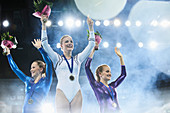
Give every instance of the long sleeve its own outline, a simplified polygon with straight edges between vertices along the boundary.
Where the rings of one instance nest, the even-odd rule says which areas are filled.
[[[12,56],[11,55],[10,53],[8,56],[7,54],[8,61],[11,68],[18,77],[25,83],[26,81],[27,76],[21,71],[13,60]]]
[[[121,75],[113,82],[108,85],[110,85],[114,87],[115,88],[120,85],[123,80],[125,79],[126,75],[126,69],[124,65],[122,65],[121,68]]]
[[[89,43],[88,44],[84,50],[80,53],[78,54],[79,58],[78,56],[80,62],[82,62],[88,57],[95,45],[95,38],[94,31],[90,31]]]
[[[89,81],[91,85],[97,81],[95,79],[92,72],[91,71],[90,66],[92,59],[90,58],[88,58],[85,64],[85,70]]]
[[[52,71],[53,73],[52,68],[52,63],[49,57],[46,52],[45,52],[43,48],[40,48],[38,49],[42,56],[46,64],[46,75],[48,83],[51,82],[52,82]]]
[[[48,54],[54,65],[56,64],[59,58],[59,55],[55,52],[53,50],[48,43],[48,40],[46,30],[42,30],[41,35],[41,37],[42,45],[46,53]]]

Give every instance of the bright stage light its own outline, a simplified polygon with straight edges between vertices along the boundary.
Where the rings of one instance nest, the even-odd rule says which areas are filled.
[[[117,47],[119,48],[123,45],[121,43],[117,43],[116,46]]]
[[[9,25],[9,21],[8,20],[4,20],[3,22],[3,26],[6,27],[10,26]]]
[[[104,20],[104,23],[102,23],[106,26],[108,26],[110,24],[109,20]]]
[[[72,18],[68,18],[66,21],[66,26],[70,28],[73,27],[74,22]]]
[[[44,103],[42,106],[42,113],[54,113],[54,109],[52,104],[48,103]]]
[[[121,25],[121,23],[120,19],[115,19],[114,21],[114,25],[117,27]]]
[[[136,21],[136,26],[139,27],[142,25],[141,21]]]
[[[153,20],[150,25],[156,27],[158,25],[158,21],[157,20]]]
[[[143,43],[141,42],[139,42],[138,45],[141,49],[143,47]]]
[[[151,43],[150,41],[150,46],[152,49],[156,48],[158,44],[156,43],[158,42],[153,41]]]
[[[52,23],[49,19],[46,23],[46,26],[49,27],[50,27]]]
[[[108,48],[109,46],[108,42],[104,42],[103,44],[104,48]]]
[[[131,22],[130,21],[126,21],[125,24],[127,26],[131,26]]]
[[[96,21],[95,24],[97,26],[99,26],[101,24],[100,21]]]
[[[82,26],[81,25],[81,21],[80,20],[76,20],[75,25],[78,27]]]
[[[63,21],[61,20],[59,20],[58,23],[59,26],[63,26]]]
[[[60,43],[57,43],[56,47],[59,48],[61,48]]]

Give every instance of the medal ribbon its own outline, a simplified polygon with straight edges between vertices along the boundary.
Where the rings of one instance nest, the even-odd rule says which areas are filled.
[[[64,55],[63,53],[63,56],[67,64],[71,74],[73,71],[73,57],[71,57],[71,68],[69,62],[68,61]]]
[[[102,84],[106,87],[113,101],[114,98],[113,91],[110,85],[109,88],[102,83],[103,82],[99,82]],[[110,87],[111,91],[109,89]]]
[[[39,84],[41,82],[43,78],[42,78],[38,81],[39,82],[35,84],[34,82],[34,85],[31,87],[30,92],[30,96],[29,98],[30,100],[33,95],[35,87],[36,89],[37,84]]]

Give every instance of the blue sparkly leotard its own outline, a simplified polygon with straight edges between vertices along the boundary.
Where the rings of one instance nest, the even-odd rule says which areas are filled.
[[[37,49],[39,50],[46,64],[46,77],[42,77],[35,85],[34,80],[34,79],[30,77],[25,75],[17,66],[13,60],[12,56],[10,54],[8,55],[7,56],[9,63],[10,66],[14,72],[25,84],[25,98],[22,113],[42,113],[41,109],[41,105],[48,93],[49,92],[52,81],[52,63],[50,59],[46,53],[42,48]],[[30,103],[29,101],[30,97],[33,101]],[[31,92],[31,88],[35,89]]]

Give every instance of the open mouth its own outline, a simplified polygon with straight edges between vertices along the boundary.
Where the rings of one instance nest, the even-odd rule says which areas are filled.
[[[69,44],[65,47],[72,48],[74,46],[71,44]]]
[[[111,75],[107,75],[107,77],[111,77]]]
[[[31,72],[32,76],[35,72],[33,72],[35,71]]]

